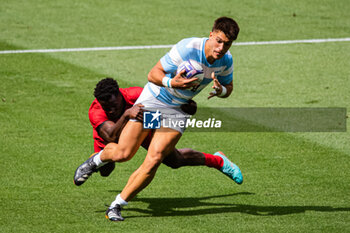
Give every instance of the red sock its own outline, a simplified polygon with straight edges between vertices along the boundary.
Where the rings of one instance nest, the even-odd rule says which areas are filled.
[[[220,156],[218,156],[211,154],[201,152],[204,154],[205,158],[205,162],[206,166],[211,167],[215,167],[213,168],[220,169],[223,165],[224,161],[223,160]]]

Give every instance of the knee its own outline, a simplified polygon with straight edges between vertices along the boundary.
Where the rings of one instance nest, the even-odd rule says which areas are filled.
[[[181,167],[183,162],[183,160],[179,157],[178,156],[168,155],[163,161],[164,164],[169,167],[173,169],[176,169]]]
[[[183,149],[178,149],[179,153],[180,153],[179,157],[183,158],[181,159],[186,159],[192,156],[193,152],[193,150],[189,148],[181,148]]]
[[[164,164],[169,167],[173,169],[177,169],[181,167],[181,164],[177,161],[163,161]]]
[[[152,171],[156,170],[162,162],[162,153],[155,153],[151,155],[147,155],[147,156],[144,162],[144,168],[147,172],[148,173],[152,173]]]
[[[125,162],[129,160],[133,157],[134,154],[133,151],[127,148],[124,148],[120,146],[117,144],[109,144],[105,147],[104,151],[107,155],[110,161],[117,162]]]
[[[114,154],[112,158],[113,161],[116,162],[125,162],[131,159],[133,156],[132,152],[129,150],[123,149],[121,150],[117,150]]]
[[[122,153],[115,154],[112,158],[113,161],[116,162],[125,162],[131,159],[131,157],[129,153],[121,152]]]
[[[184,148],[182,149],[180,149],[176,150],[176,149],[163,160],[163,163],[169,167],[173,169],[175,169],[185,166],[186,162],[185,162],[190,156],[193,150],[192,149]]]
[[[156,167],[160,165],[162,162],[162,155],[163,157],[162,153],[158,152],[154,154],[152,155],[154,156],[150,156],[150,164],[152,167]]]
[[[181,149],[175,150],[173,152],[164,159],[163,163],[169,167],[173,169],[175,169],[179,168],[183,166],[194,165],[198,165],[198,163],[197,159],[199,159],[201,155],[200,153],[197,153],[193,150],[189,148],[185,148]]]

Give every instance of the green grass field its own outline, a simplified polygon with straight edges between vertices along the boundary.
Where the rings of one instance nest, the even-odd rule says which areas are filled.
[[[123,188],[129,176],[142,162],[146,154],[142,148],[130,162],[119,164],[111,177],[105,178],[95,175],[80,188],[73,185],[73,172],[93,151],[92,131],[87,114],[93,95],[95,84],[102,78],[109,76],[117,79],[121,87],[142,86],[146,83],[146,75],[152,67],[169,49],[133,50],[48,53],[0,54],[0,232],[350,232],[350,132],[324,133],[257,133],[251,132],[185,133],[179,143],[177,148],[188,147],[209,153],[222,150],[241,167],[245,180],[240,187],[216,170],[204,167],[187,167],[174,170],[162,165],[152,183],[123,210],[124,222],[114,223],[104,219],[105,204],[109,204]],[[207,36],[215,18],[225,15],[235,18],[242,29],[237,42],[333,38],[350,38],[350,5],[347,0],[245,1],[147,1],[44,1],[40,0],[18,1],[0,0],[0,50],[47,49],[174,44],[182,38]],[[227,99],[206,99],[210,90],[206,89],[195,99],[200,107],[337,107],[350,108],[350,42],[329,42],[331,43],[270,45],[233,46],[230,50],[234,57],[234,93]]]

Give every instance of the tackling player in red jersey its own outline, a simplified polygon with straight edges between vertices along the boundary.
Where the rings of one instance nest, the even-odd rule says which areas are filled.
[[[143,88],[139,87],[132,87],[128,88],[119,88],[119,92],[123,98],[122,101],[118,100],[114,97],[118,96],[118,93],[116,92],[117,95],[111,95],[111,100],[104,100],[100,99],[100,102],[95,98],[89,109],[89,119],[93,129],[94,149],[95,153],[101,151],[109,141],[113,141],[115,140],[114,136],[110,130],[115,125],[117,121],[120,123],[124,122],[124,118],[129,118],[130,114],[129,110],[134,104],[137,99],[142,92]],[[118,107],[108,106],[113,104],[113,102],[120,103],[118,102],[122,102],[122,106]],[[104,107],[99,103],[104,104]],[[115,127],[118,128],[123,128],[121,127]],[[105,123],[106,125],[102,127]],[[110,82],[113,83],[113,81]]]
[[[138,87],[120,88],[115,80],[111,78],[104,78],[96,86],[94,94],[96,98],[92,103],[89,109],[89,119],[93,129],[94,149],[95,153],[100,152],[108,142],[118,142],[119,136],[126,123],[131,119],[136,119],[142,122],[143,114],[142,105],[137,105],[133,106],[143,89],[144,88]],[[178,168],[184,166],[206,166],[218,169],[222,168],[223,164],[223,158],[220,156],[199,152],[188,148],[186,149],[176,149],[163,160],[163,163],[172,168]],[[94,171],[100,171],[101,176],[109,176],[115,167],[115,162],[110,162],[98,168]],[[196,105],[194,101],[181,107],[190,114],[194,114],[196,110]],[[147,150],[153,134],[149,134],[147,138],[142,142],[142,146]],[[86,180],[75,180],[75,185],[80,185]]]

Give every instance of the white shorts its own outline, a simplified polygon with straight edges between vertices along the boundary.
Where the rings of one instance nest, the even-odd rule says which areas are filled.
[[[180,106],[176,106],[170,105],[159,100],[153,95],[149,89],[148,84],[146,84],[141,94],[135,103],[135,105],[140,103],[140,104],[144,105],[145,112],[150,111],[155,113],[158,109],[161,114],[160,119],[161,117],[161,128],[170,128],[175,130],[181,133],[185,132],[187,119],[189,119],[190,115],[186,113],[181,110]]]

